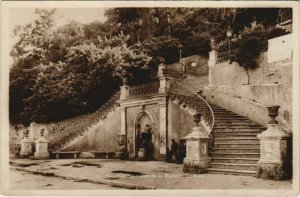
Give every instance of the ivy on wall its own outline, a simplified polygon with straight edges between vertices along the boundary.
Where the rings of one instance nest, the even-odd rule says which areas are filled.
[[[277,37],[290,33],[282,29],[276,28],[266,28],[261,25],[257,25],[249,28],[245,27],[244,31],[240,35],[239,37],[231,40],[231,50],[236,50],[236,53],[232,54],[229,58],[231,63],[234,61],[238,63],[242,67],[244,68],[248,76],[247,85],[251,84],[250,83],[250,79],[249,70],[253,70],[259,67],[258,62],[259,57],[261,53],[267,50],[268,40]],[[219,53],[227,50],[229,50],[228,46],[228,40],[226,41],[220,42],[216,49]]]

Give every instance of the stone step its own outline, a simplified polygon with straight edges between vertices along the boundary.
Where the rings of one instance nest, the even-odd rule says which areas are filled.
[[[242,139],[238,140],[234,139],[233,140],[225,139],[218,139],[218,136],[215,136],[214,141],[216,143],[220,143],[220,142],[224,143],[233,144],[237,144],[242,143],[240,144],[245,143],[252,143],[259,142],[259,141],[257,138],[256,140],[252,139]]]
[[[248,143],[245,142],[241,143],[234,143],[218,142],[214,142],[213,147],[216,148],[260,148],[260,142],[258,141],[254,142]]]
[[[235,158],[219,157],[211,157],[211,162],[214,163],[228,163],[245,164],[257,164],[257,163],[259,159],[260,158]]]
[[[258,158],[260,157],[260,153],[251,153],[247,152],[241,153],[235,153],[221,152],[223,153],[219,152],[212,152],[210,153],[212,157],[217,157],[232,158]]]
[[[252,127],[248,128],[218,128],[214,127],[214,132],[220,131],[225,132],[262,132],[263,130],[264,129]]]
[[[233,125],[252,125],[250,126],[254,125],[258,125],[250,121],[246,121],[242,120],[244,121],[234,120],[230,120],[226,121],[222,120],[223,121],[215,120],[215,125],[221,126],[222,124],[222,126]]]
[[[228,112],[222,111],[213,111],[216,118],[217,117],[238,117],[245,118],[245,117],[238,114],[227,111]]]
[[[251,121],[249,119],[242,117],[215,117],[215,121]]]
[[[232,140],[236,140],[238,144],[239,141],[248,140],[258,140],[258,138],[256,137],[245,137],[229,136],[215,136],[215,138],[213,139],[220,141]]]
[[[234,122],[220,122],[216,121],[215,124],[215,125],[219,127],[222,126],[233,126],[231,127],[236,126],[243,126],[256,127],[261,126],[256,124],[257,123],[249,122],[240,122],[242,121]]]
[[[241,136],[239,137],[246,136],[255,137],[261,132],[254,132],[256,133],[252,132],[251,133],[245,132],[214,132],[214,136],[222,137],[235,136]]]
[[[211,169],[212,168],[221,169],[229,169],[240,170],[244,170],[257,171],[257,164],[244,164],[228,163],[216,163],[214,162],[210,164]]]
[[[263,129],[265,128],[258,125],[216,125],[215,124],[214,129],[245,129],[254,128],[259,129]]]
[[[212,152],[219,153],[219,152],[222,153],[242,153],[246,152],[251,153],[260,153],[260,148],[241,148],[237,147],[231,148],[228,147],[224,148],[218,148],[212,147]]]
[[[207,171],[208,173],[221,174],[225,174],[238,175],[251,176],[255,176],[256,178],[257,174],[257,171],[247,170],[242,170],[226,169],[212,168],[208,168]]]

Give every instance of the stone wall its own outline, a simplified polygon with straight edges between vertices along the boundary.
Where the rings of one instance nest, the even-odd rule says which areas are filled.
[[[169,148],[170,150],[171,140],[174,138],[177,142],[184,137],[191,133],[193,124],[193,118],[188,111],[186,111],[182,109],[177,105],[172,102],[169,102],[168,107],[168,140]]]
[[[101,121],[97,124],[93,126],[75,143],[69,146],[66,150],[71,151],[110,151],[114,152],[115,150],[118,146],[118,135],[120,131],[120,110],[118,107],[117,109],[110,113],[108,117],[103,121]]]
[[[280,105],[279,115],[277,119],[280,125],[286,132],[291,133],[292,131],[292,73],[293,69],[292,62],[292,58],[285,59],[271,63],[267,63],[268,53],[262,53],[259,59],[259,68],[249,71],[250,79],[250,85],[247,85],[247,76],[246,71],[235,62],[231,64],[228,61],[216,64],[210,64],[210,87],[203,91],[207,100],[222,107],[247,117],[260,124],[266,126],[269,119],[267,113],[266,107],[273,105]]]

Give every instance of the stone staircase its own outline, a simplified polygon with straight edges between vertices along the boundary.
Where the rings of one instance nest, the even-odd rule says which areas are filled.
[[[215,105],[210,104],[213,110],[215,118],[215,124],[213,134],[213,141],[212,146],[210,152],[211,161],[211,165],[208,169],[209,173],[227,174],[242,175],[246,175],[257,176],[257,162],[260,156],[260,143],[257,137],[256,138],[257,134],[261,133],[265,128],[253,122],[246,118]]]
[[[244,175],[257,176],[257,165],[260,155],[260,144],[259,140],[256,136],[262,132],[265,128],[244,117],[213,104],[209,103],[210,107],[212,108],[215,120],[214,127],[211,134],[212,140],[210,152],[211,164],[207,171],[210,173],[223,174]],[[194,98],[196,96],[187,95],[185,90],[177,90],[175,94],[171,94],[171,102],[175,96],[181,106],[186,106],[192,109],[199,110],[201,107],[202,103],[197,102],[195,99],[191,100],[190,98]],[[192,77],[181,80],[180,83],[194,92],[200,93],[207,84],[208,83],[207,76],[203,76],[201,77]]]

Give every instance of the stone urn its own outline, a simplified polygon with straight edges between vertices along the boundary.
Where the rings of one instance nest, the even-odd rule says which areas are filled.
[[[122,79],[123,85],[127,86],[128,84],[128,78],[124,76],[123,78],[122,76]]]
[[[278,105],[274,106],[267,107],[268,111],[268,114],[271,119],[268,123],[271,124],[278,124],[278,121],[274,119],[278,116],[278,111],[280,107],[281,106],[276,106]]]
[[[199,123],[201,119],[201,114],[199,113],[197,113],[193,115],[193,119],[194,125],[192,126],[197,127],[199,126]]]

